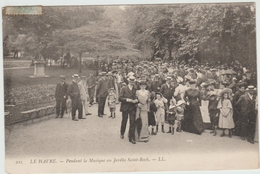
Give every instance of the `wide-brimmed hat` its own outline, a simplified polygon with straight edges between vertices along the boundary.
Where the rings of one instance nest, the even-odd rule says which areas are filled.
[[[161,96],[162,97],[163,97],[162,93],[158,92],[154,93],[157,95],[157,94]]]
[[[113,88],[111,88],[107,91],[110,92],[111,91],[115,92],[115,89]]]
[[[184,100],[180,100],[177,102],[177,106],[179,106],[183,104],[187,104],[186,103]]]
[[[130,76],[128,77],[133,76],[134,76],[135,73],[131,71],[132,72],[129,72],[127,76]]]
[[[229,88],[225,88],[218,94],[221,96],[226,93],[231,94],[232,94],[232,90]]]
[[[209,91],[208,96],[210,97],[214,96],[218,96],[217,92],[215,91]]]

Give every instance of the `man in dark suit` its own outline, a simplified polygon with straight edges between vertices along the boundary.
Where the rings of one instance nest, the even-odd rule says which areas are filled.
[[[87,79],[87,84],[90,101],[89,104],[90,107],[92,105],[94,101],[94,97],[96,82],[96,78],[91,72],[90,75]]]
[[[165,108],[169,108],[170,103],[170,99],[171,101],[173,94],[174,96],[175,88],[171,85],[172,77],[168,76],[167,78],[166,76],[166,83],[161,86],[160,92],[163,96],[163,97],[167,99],[167,107]],[[167,114],[165,114],[165,122],[167,122],[168,121],[167,116]]]
[[[162,82],[161,82],[159,74],[155,74],[155,76],[154,80],[151,81],[151,91],[156,92],[154,93],[160,92],[161,86],[162,86]]]
[[[130,121],[129,132],[129,142],[136,144],[135,137],[135,132],[134,134],[135,128],[135,120],[136,104],[138,101],[136,95],[136,88],[134,87],[135,83],[135,77],[131,76],[128,79],[128,84],[127,86],[123,86],[121,89],[119,97],[119,101],[121,102],[120,112],[121,110],[122,114],[121,131],[120,129],[121,134],[120,136],[123,140],[127,122],[129,116]]]
[[[73,79],[72,83],[69,85],[68,90],[68,95],[70,96],[72,103],[72,120],[74,121],[78,121],[79,118],[80,119],[86,119],[82,117],[83,107],[82,108],[82,103],[80,97],[80,93],[79,89],[78,84],[80,80],[79,75],[75,74],[72,77]],[[76,112],[78,109],[78,119],[76,117]]]
[[[108,82],[106,76],[107,73],[106,72],[102,72],[101,74],[101,78],[98,81],[96,91],[96,96],[98,100],[98,117],[103,118],[104,115],[105,117],[104,110],[105,104],[108,93]]]
[[[58,118],[60,115],[60,118],[63,118],[64,112],[66,108],[66,100],[68,99],[67,92],[68,86],[66,82],[65,81],[65,77],[66,76],[62,75],[60,77],[61,82],[57,84],[55,92],[56,106],[56,117],[54,118]]]
[[[107,74],[108,88],[108,89],[113,88],[115,89],[115,81],[113,75],[113,73],[112,72],[108,72]]]
[[[242,95],[236,104],[236,107],[240,107],[240,118],[241,130],[240,135],[242,140],[246,140],[245,139],[247,136],[247,141],[253,144],[254,144],[254,136],[255,132],[256,116],[255,108],[256,100],[256,91],[254,88],[254,86],[248,86],[245,95]]]

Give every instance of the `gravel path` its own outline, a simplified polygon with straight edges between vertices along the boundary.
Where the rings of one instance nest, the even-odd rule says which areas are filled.
[[[111,119],[106,116],[102,119],[97,117],[97,104],[89,108],[93,115],[84,120],[74,121],[67,115],[63,118],[55,119],[53,115],[49,118],[42,118],[31,123],[15,125],[6,144],[6,163],[7,171],[11,173],[24,171],[26,173],[41,171],[42,172],[80,172],[123,171],[149,171],[154,170],[158,171],[177,170],[204,170],[235,169],[254,169],[258,168],[258,144],[251,144],[246,141],[242,141],[239,137],[234,136],[233,138],[225,137],[220,137],[220,130],[218,136],[214,137],[207,130],[201,135],[197,135],[184,132],[172,135],[160,132],[155,136],[150,136],[150,141],[147,143],[138,143],[135,145],[129,143],[127,138],[121,140],[119,136],[121,117],[118,104],[117,109],[117,114],[115,119]],[[30,161],[36,159],[39,163],[39,159],[52,159],[56,159],[56,164],[43,165],[39,164],[30,164]],[[23,162],[22,166],[14,163],[20,160]],[[111,159],[110,163],[101,160]],[[109,114],[108,108],[106,108],[105,113]],[[138,158],[139,162],[131,161]],[[118,162],[113,163],[116,157]],[[166,124],[166,132],[169,128]],[[140,162],[140,158],[145,161]],[[145,159],[150,160],[148,163]]]

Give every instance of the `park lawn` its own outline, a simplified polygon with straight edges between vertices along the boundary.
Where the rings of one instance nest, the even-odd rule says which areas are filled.
[[[29,77],[34,74],[34,68],[22,69],[14,69],[4,70],[4,81],[5,91],[7,87],[8,88],[14,88],[18,87],[34,85],[45,84],[57,84],[59,81],[59,76],[61,75],[65,75],[66,77],[66,81],[67,83],[71,83],[72,79],[72,75],[76,73],[79,74],[79,70],[78,69],[74,69],[62,68],[58,66],[52,66],[50,67],[46,67],[45,72],[46,76],[47,75],[51,77],[33,78]],[[82,73],[80,75],[90,76],[89,75],[89,73],[94,71],[86,69],[82,69]],[[6,83],[9,81],[11,83]]]
[[[54,104],[52,100],[49,102],[44,102],[46,98],[53,99],[55,91],[56,84],[60,81],[59,77],[61,74],[66,76],[66,82],[70,84],[72,80],[72,74],[78,73],[80,71],[77,69],[72,69],[62,68],[58,66],[54,66],[50,67],[46,67],[46,75],[51,77],[35,78],[31,78],[34,72],[34,68],[18,69],[12,69],[4,70],[4,82],[5,104],[15,104],[15,107],[12,107],[11,112],[11,117],[9,121],[10,123],[14,123],[24,121],[24,119],[20,113],[20,112],[45,106],[52,104]],[[82,73],[80,75],[88,76],[92,70],[82,69]],[[18,103],[27,103],[24,105],[22,104],[22,109]]]

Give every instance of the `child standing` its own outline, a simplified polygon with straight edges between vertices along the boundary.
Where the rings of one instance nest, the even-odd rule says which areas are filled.
[[[116,104],[116,97],[115,90],[114,88],[110,88],[108,92],[109,93],[107,98],[108,100],[108,105],[110,109],[111,114],[109,118],[113,118],[114,120],[115,116]]]
[[[176,101],[174,97],[172,97],[172,100],[171,98],[170,103],[168,115],[169,131],[166,133],[171,133],[173,136],[174,132],[174,126],[176,118]]]
[[[151,93],[150,98],[150,108],[148,112],[148,126],[151,127],[151,135],[156,135],[156,131],[155,133],[154,129],[156,125],[155,116],[155,114],[157,110],[156,106],[154,102],[155,94]]]
[[[217,134],[218,121],[219,115],[218,102],[218,98],[217,94],[212,91],[212,92],[209,93],[209,103],[208,107],[209,113],[212,129],[213,136],[216,136]]]
[[[230,89],[226,89],[228,88],[222,90],[220,94],[221,98],[219,101],[217,109],[218,108],[220,110],[219,117],[219,128],[222,128],[223,130],[223,134],[222,132],[221,137],[225,136],[225,129],[228,129],[229,131],[229,136],[231,139],[232,135],[231,129],[233,129],[235,125],[234,126],[233,113],[233,109],[231,101],[229,98],[229,95],[233,92],[230,92]]]
[[[177,127],[176,131],[179,132],[183,131],[182,130],[181,127],[182,121],[184,118],[184,110],[186,103],[184,100],[179,100],[177,103],[176,116],[178,123],[177,122]]]
[[[154,102],[156,106],[157,110],[156,115],[156,132],[157,134],[158,130],[159,123],[161,123],[162,128],[162,132],[165,133],[164,129],[165,115],[165,110],[167,106],[167,99],[163,97],[161,93],[156,93],[156,100]]]

